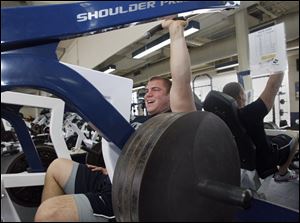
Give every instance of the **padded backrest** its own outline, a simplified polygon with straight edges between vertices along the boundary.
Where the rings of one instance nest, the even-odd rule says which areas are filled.
[[[238,108],[236,100],[230,96],[224,93],[217,91],[212,90],[206,97],[203,106],[204,110],[207,111],[212,112],[218,116],[227,124],[235,138],[236,143],[239,150],[239,154],[241,163],[241,168],[249,170],[254,170],[256,161],[256,148],[253,142],[242,125],[239,119],[238,114]]]

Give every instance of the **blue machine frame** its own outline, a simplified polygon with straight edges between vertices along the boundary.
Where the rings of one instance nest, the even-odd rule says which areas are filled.
[[[20,109],[16,110],[13,108],[11,108],[11,105],[2,105],[1,108],[1,117],[5,119],[9,122],[10,122],[12,126],[14,126],[15,131],[18,138],[22,138],[23,139],[19,141],[26,157],[26,159],[30,165],[29,165],[31,173],[32,172],[41,172],[45,171],[45,170],[39,157],[34,144],[28,131],[28,129],[25,123],[22,118],[18,115]]]
[[[7,8],[1,10],[2,23],[1,28],[1,52],[3,47],[18,47],[31,44],[36,45],[44,42],[61,40],[74,37],[85,34],[91,34],[108,30],[114,27],[118,27],[135,22],[139,22],[177,13],[184,12],[196,9],[223,8],[235,8],[239,6],[239,2],[213,1],[97,1],[85,2],[73,4],[56,5],[33,7]]]

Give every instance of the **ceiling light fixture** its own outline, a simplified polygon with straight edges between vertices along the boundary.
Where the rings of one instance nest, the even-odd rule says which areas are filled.
[[[139,59],[161,48],[169,44],[170,44],[170,38],[169,33],[166,33],[166,34],[157,39],[132,53],[132,57],[135,59]],[[185,29],[184,34],[185,37],[190,35],[200,30],[200,26],[199,22],[195,21],[190,21],[188,25]]]
[[[116,66],[114,65],[110,65],[106,67],[105,67],[102,72],[107,73],[107,74],[111,73],[116,70]]]
[[[144,89],[146,87],[144,86],[138,86],[140,87],[136,87],[131,90],[134,91],[141,89]]]
[[[240,64],[236,61],[231,61],[224,63],[215,65],[216,70],[223,70],[238,66]]]

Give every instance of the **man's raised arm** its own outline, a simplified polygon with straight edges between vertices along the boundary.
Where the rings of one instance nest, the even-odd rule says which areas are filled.
[[[187,112],[196,111],[192,90],[190,85],[191,79],[191,67],[190,56],[187,47],[184,35],[184,28],[187,22],[182,20],[164,20],[162,23],[162,27],[169,30],[171,42],[170,47],[171,51],[170,62],[170,67],[172,79],[172,85],[170,93],[170,105],[172,112]]]
[[[265,88],[260,97],[264,102],[268,110],[269,111],[270,111],[274,104],[274,101],[277,94],[281,85],[283,79],[284,73],[282,72],[278,72],[278,73],[271,75],[270,76],[267,83]]]

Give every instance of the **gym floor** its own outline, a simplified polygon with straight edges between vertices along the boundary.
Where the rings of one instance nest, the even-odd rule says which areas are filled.
[[[277,204],[297,210],[299,213],[299,178],[293,181],[289,182],[275,182],[271,175],[269,177],[265,179],[262,183],[261,187],[259,188],[258,193],[263,197],[259,197],[261,198]],[[299,165],[299,161],[297,161],[298,163],[298,167]]]

